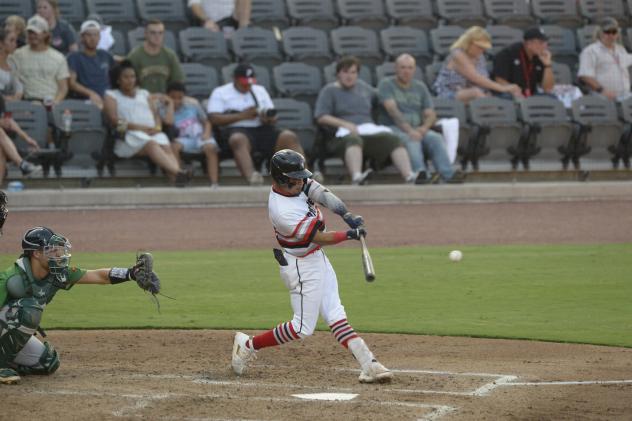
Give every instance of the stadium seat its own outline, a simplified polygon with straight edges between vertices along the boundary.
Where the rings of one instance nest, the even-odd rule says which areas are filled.
[[[574,137],[574,129],[562,102],[547,96],[533,96],[519,100],[521,119],[529,128],[528,137],[524,138],[521,147],[521,162],[528,168],[530,159],[536,155],[541,158],[559,162],[562,157],[560,150],[565,150],[569,148]]]
[[[187,94],[194,97],[199,100],[207,99],[213,90],[219,85],[219,81],[217,71],[212,67],[196,63],[183,63],[182,67],[185,78],[185,85]]]
[[[102,114],[100,109],[91,103],[87,103],[83,100],[71,100],[62,101],[54,106],[52,111],[54,124],[61,134],[61,148],[64,159],[64,163],[72,164],[84,168],[88,168],[94,166],[95,162],[91,155],[101,152],[106,134]],[[72,115],[72,120],[71,131],[67,134],[63,134],[64,127],[62,118],[63,114],[68,109]]]
[[[333,60],[333,55],[330,48],[327,34],[322,30],[306,27],[292,27],[283,31],[283,38],[282,43],[283,51],[287,59],[291,61],[299,61],[306,64],[323,66],[329,63]]]
[[[379,83],[383,78],[393,76],[395,75],[395,62],[386,62],[379,65],[375,67],[375,75],[376,87]],[[414,78],[425,83],[425,80],[423,72],[419,66],[417,65]]]
[[[58,0],[60,14],[63,18],[65,20],[72,24],[78,30],[83,21],[85,21],[86,15],[86,9],[83,0]]]
[[[109,51],[113,55],[119,56],[123,57],[126,56],[129,50],[127,46],[126,36],[120,31],[112,28],[111,34],[115,43],[112,46]]]
[[[128,0],[86,0],[88,14],[97,14],[103,21],[106,25],[111,25],[121,32],[125,33],[139,25],[139,20],[135,6],[135,2]]]
[[[624,131],[619,144],[616,149],[616,153],[613,159],[613,164],[614,168],[618,168],[620,160],[622,161],[626,169],[630,169],[630,159],[632,156],[632,97],[631,97],[619,103],[620,115],[624,123]]]
[[[559,63],[552,61],[552,70],[554,75],[554,79],[556,84],[564,84],[571,85],[575,83],[573,75],[568,65],[563,63]]]
[[[595,40],[594,37],[595,32],[598,27],[597,25],[587,25],[577,29],[576,32],[578,44],[578,47],[580,51],[585,48]]]
[[[277,94],[286,97],[290,97],[300,101],[306,102],[313,107],[317,97],[323,85],[321,70],[317,67],[301,63],[287,62],[273,68],[273,78]]]
[[[536,22],[535,18],[530,14],[529,3],[524,0],[483,0],[484,7],[486,15],[490,17],[495,25],[505,25],[525,30],[530,27],[535,26]]]
[[[568,65],[574,73],[575,72],[578,64],[578,56],[575,36],[573,30],[557,25],[544,25],[540,27],[544,33],[549,37],[548,44],[554,60]]]
[[[143,43],[145,39],[145,27],[138,27],[127,32],[128,46],[128,50],[131,51],[137,46]],[[164,39],[164,45],[173,50],[177,55],[179,52],[178,45],[175,37],[173,32],[169,30],[165,30]]]
[[[419,29],[423,29],[427,30],[438,26],[438,19],[433,13],[433,6],[431,0],[386,0],[385,4],[388,16],[394,21],[396,25],[412,27]]]
[[[31,1],[17,0],[2,0],[0,3],[0,22],[4,22],[5,18],[11,15],[18,15],[24,17],[26,20],[34,14],[34,9],[33,5]]]
[[[478,171],[480,158],[484,156],[494,161],[502,161],[508,158],[515,169],[516,159],[519,155],[519,148],[527,134],[526,127],[519,123],[517,119],[516,109],[513,101],[492,97],[476,98],[469,103],[470,115],[474,130],[472,138],[472,144],[463,159],[462,164],[466,168],[467,161],[471,162],[473,169]]]
[[[437,98],[433,98],[434,109],[438,118],[457,118],[459,121],[459,138],[457,152],[464,170],[466,169],[467,160],[463,159],[471,154],[470,151],[474,145],[471,141],[473,131],[471,126],[468,121],[466,107],[462,102],[455,99]]]
[[[530,0],[534,16],[543,24],[550,25],[559,25],[571,29],[575,29],[583,25],[583,20],[579,14],[577,7],[577,0]]]
[[[630,20],[626,13],[623,0],[579,0],[579,13],[592,24],[599,24],[604,17],[615,17],[622,27],[629,25]]]
[[[231,47],[234,54],[239,61],[246,61],[267,67],[269,71],[275,66],[283,62],[283,56],[280,49],[279,44],[271,30],[253,27],[246,27],[238,30],[233,33],[231,39]]]
[[[324,79],[326,84],[336,81],[336,62],[333,62],[323,68],[323,73]],[[359,78],[368,84],[373,86],[372,74],[370,68],[361,64],[359,74]]]
[[[335,29],[330,32],[331,40],[334,53],[338,56],[354,55],[360,59],[363,65],[367,65],[373,69],[376,65],[384,61],[383,57],[381,53],[377,36],[374,31],[356,26],[344,26]]]
[[[500,25],[491,25],[486,27],[487,32],[491,35],[492,47],[487,53],[491,56],[494,56],[504,48],[517,42],[522,42],[523,38],[523,32],[519,29],[508,26]]]
[[[433,56],[429,46],[427,35],[423,30],[406,27],[393,26],[380,31],[380,38],[383,50],[386,54],[385,60],[395,60],[401,53],[407,53],[413,56],[416,60],[418,66],[423,67],[432,62]]]
[[[290,129],[296,133],[300,140],[302,146],[308,157],[308,163],[314,156],[314,142],[316,131],[313,120],[312,108],[307,103],[290,98],[274,98],[273,101],[278,116],[277,127],[284,129]]]
[[[432,49],[438,61],[439,60],[443,60],[450,52],[450,46],[464,33],[464,29],[462,27],[453,25],[446,25],[430,30],[430,38]]]
[[[145,23],[153,19],[158,19],[162,21],[166,28],[176,32],[190,26],[188,18],[186,14],[185,5],[183,1],[171,0],[136,0],[140,19]]]
[[[487,23],[487,19],[484,15],[481,0],[437,0],[436,4],[439,17],[446,25],[456,25],[464,28],[468,28],[475,25],[485,27]]]
[[[615,103],[600,96],[592,95],[586,95],[572,102],[572,119],[579,124],[579,131],[573,148],[566,151],[564,164],[568,165],[569,160],[573,163],[576,169],[580,169],[580,157],[589,154],[591,159],[612,161],[616,156],[616,152],[620,138],[623,133],[623,124],[619,121]]]
[[[428,87],[432,93],[437,93],[434,90],[434,83],[440,70],[443,63],[441,62],[436,62],[426,66],[424,70],[425,75],[425,79],[427,83]]]
[[[288,17],[284,0],[252,0],[251,7],[251,24],[254,26],[266,28],[270,29],[275,27],[281,29],[288,27],[290,22]]]
[[[193,62],[214,67],[218,69],[232,61],[224,35],[220,32],[213,32],[201,27],[192,27],[180,31],[178,35],[183,60],[187,62]]]
[[[332,30],[340,25],[339,19],[335,12],[332,0],[287,0],[287,8],[290,19],[293,26],[307,26],[325,30]]]
[[[342,19],[344,25],[351,26],[357,26],[369,29],[382,29],[388,26],[389,22],[385,12],[383,0],[337,0],[338,13]]]
[[[264,86],[270,95],[273,96],[275,92],[271,80],[270,71],[266,67],[254,64],[252,64],[256,76],[257,84]],[[224,84],[229,83],[233,81],[233,71],[237,64],[238,63],[232,63],[221,68],[222,79]]]

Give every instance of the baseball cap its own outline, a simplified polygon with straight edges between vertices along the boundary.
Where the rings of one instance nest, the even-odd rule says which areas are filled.
[[[602,31],[618,30],[619,29],[619,25],[616,19],[611,17],[605,17],[600,23],[600,27]]]
[[[44,32],[49,32],[49,26],[46,20],[42,17],[38,15],[34,15],[28,20],[26,28],[27,31],[31,31],[40,34]]]
[[[241,63],[236,66],[233,72],[233,76],[237,78],[238,77],[253,78],[256,76],[254,70],[252,66],[246,63]]]
[[[523,39],[526,41],[529,40],[536,39],[544,41],[548,41],[548,37],[541,29],[537,27],[533,27],[526,30],[523,35]]]
[[[80,34],[82,34],[91,30],[93,30],[100,31],[101,27],[99,23],[97,21],[93,20],[88,20],[83,22],[80,28]]]
[[[491,43],[488,39],[484,38],[482,38],[480,39],[474,40],[473,43],[474,44],[486,50],[493,48]]]

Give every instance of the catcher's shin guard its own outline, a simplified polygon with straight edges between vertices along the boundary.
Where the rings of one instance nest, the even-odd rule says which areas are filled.
[[[44,351],[39,360],[37,365],[31,366],[15,365],[16,371],[20,374],[26,374],[49,375],[57,371],[60,365],[60,361],[56,350],[48,342],[44,342]]]
[[[2,319],[0,317],[0,367],[7,367],[26,344],[30,338],[35,332],[40,323],[43,307],[35,300],[31,298],[24,298],[11,303],[11,304],[3,309]]]

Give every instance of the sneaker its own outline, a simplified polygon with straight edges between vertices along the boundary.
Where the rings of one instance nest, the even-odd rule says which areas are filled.
[[[262,175],[259,171],[254,171],[251,175],[249,180],[249,184],[252,186],[260,186],[262,185],[264,180]]]
[[[325,180],[323,173],[320,171],[314,171],[312,177],[312,179],[322,184]]]
[[[391,381],[393,377],[393,373],[376,360],[375,359],[364,369],[363,369],[359,377],[360,383],[386,383]]]
[[[176,174],[175,181],[175,186],[178,187],[185,187],[190,181],[192,177],[192,171],[189,169],[182,169]]]
[[[236,332],[234,340],[232,354],[232,367],[235,374],[240,375],[244,372],[249,361],[256,358],[255,351],[247,347],[246,344],[249,339],[249,336],[241,332]]]
[[[404,182],[406,184],[411,184],[411,185],[416,183],[416,179],[418,178],[420,173],[418,172],[413,172],[407,177],[406,178]]]
[[[0,368],[0,384],[18,384],[21,379],[17,372],[14,370],[10,368]]]
[[[365,185],[367,182],[369,177],[373,171],[371,168],[369,168],[357,176],[353,178],[351,185]]]
[[[415,183],[415,184],[419,185],[436,184],[440,181],[440,176],[437,172],[429,176],[426,172],[420,172],[418,177],[416,178]]]
[[[20,163],[19,167],[21,171],[23,176],[28,177],[32,176],[42,171],[42,167],[41,165],[37,165],[25,160],[24,160]]]

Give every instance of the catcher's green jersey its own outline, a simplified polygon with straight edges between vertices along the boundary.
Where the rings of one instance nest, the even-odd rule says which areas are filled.
[[[54,276],[50,274],[43,279],[39,280],[34,278],[28,257],[20,257],[13,266],[0,273],[0,307],[4,305],[7,301],[20,298],[33,297],[43,306],[49,303],[53,298],[59,289],[69,290],[73,285],[82,278],[86,271],[75,267],[69,268],[68,277],[66,284],[63,288],[54,284],[53,283]]]

